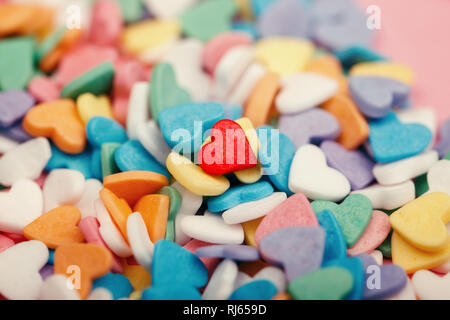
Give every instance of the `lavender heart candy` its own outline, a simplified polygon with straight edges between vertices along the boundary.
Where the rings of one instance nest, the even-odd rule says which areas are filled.
[[[199,248],[196,251],[197,256],[202,257],[209,257],[229,259],[237,261],[254,261],[258,260],[260,256],[258,251],[255,247],[244,245],[212,245]]]
[[[7,90],[9,91],[0,92],[0,128],[6,128],[10,126],[23,117],[27,112],[30,109],[34,106],[35,102],[34,98],[24,90]]]

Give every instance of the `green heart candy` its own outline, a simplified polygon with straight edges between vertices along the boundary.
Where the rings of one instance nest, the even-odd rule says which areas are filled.
[[[166,63],[159,63],[153,70],[150,83],[150,93],[149,97],[150,103],[150,109],[153,119],[157,122],[159,114],[163,109],[181,104],[187,103],[192,101],[189,93],[178,85],[174,70],[170,64]]]
[[[93,68],[78,77],[69,83],[62,89],[61,94],[62,98],[70,98],[75,100],[80,95],[84,93],[89,92],[95,95],[99,95],[106,94],[110,92],[112,88],[114,73],[114,65],[110,62],[105,62]]]
[[[166,186],[162,188],[156,193],[163,194],[168,196],[170,200],[170,204],[169,211],[166,228],[166,232],[165,239],[170,241],[174,241],[175,237],[175,219],[180,208],[181,202],[181,196],[178,190],[170,186]]]
[[[109,175],[115,174],[120,172],[120,170],[117,166],[114,159],[114,152],[122,145],[119,143],[103,143],[101,147],[101,159],[102,177],[104,178]]]
[[[6,39],[0,41],[0,90],[25,89],[34,73],[34,66],[33,68],[35,41],[33,37],[19,37]]]
[[[297,278],[290,282],[288,286],[288,291],[292,298],[296,300],[342,300],[349,294],[353,287],[354,280],[350,272],[345,269],[337,267],[327,267],[325,268],[319,269]]]
[[[211,0],[202,2],[192,8],[181,16],[181,23],[184,34],[189,37],[193,37],[205,42],[206,42],[215,36],[231,29],[231,20],[237,10],[237,8],[234,1],[226,0]]]
[[[372,216],[372,205],[370,201],[366,196],[358,194],[354,194],[349,196],[339,205],[333,202],[320,200],[314,201],[311,203],[312,207],[316,214],[320,213],[324,210],[330,210],[335,216],[341,228],[346,240],[347,247],[352,247],[357,242],[364,232]]]
[[[134,22],[138,20],[143,16],[144,12],[143,4],[141,0],[118,0],[118,3],[120,7],[122,15],[123,18],[126,23]]]

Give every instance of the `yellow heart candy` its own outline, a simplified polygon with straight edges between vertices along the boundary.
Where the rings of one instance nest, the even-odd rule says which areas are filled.
[[[396,232],[393,232],[391,242],[392,262],[402,267],[406,273],[410,274],[422,269],[430,269],[441,265],[450,259],[450,244],[441,251],[432,253],[420,250],[412,246]]]
[[[434,192],[435,193],[426,194],[412,201],[393,213],[390,217],[390,222],[393,229],[397,232],[407,241],[413,246],[419,249],[429,252],[435,252],[440,251],[449,245],[449,236],[445,225],[449,222],[450,214],[450,197],[446,193]]]
[[[167,158],[166,163],[167,168],[169,171],[179,183],[194,194],[205,196],[216,196],[225,192],[230,186],[229,180],[223,176],[215,176],[205,173],[201,168],[185,157],[175,152],[171,152]]]
[[[314,45],[309,41],[296,38],[282,37],[270,37],[260,41],[256,45],[256,59],[267,66],[268,70],[281,75],[286,75],[302,71],[306,65],[311,59],[315,50]]]
[[[104,95],[97,97],[91,93],[84,93],[77,98],[77,109],[81,119],[85,126],[91,118],[97,116],[101,116],[111,118],[113,117],[110,101],[108,96]]]
[[[256,230],[264,217],[264,216],[259,218],[245,222],[241,224],[243,228],[245,237],[245,244],[250,245],[248,246],[258,247],[254,237]]]
[[[414,75],[412,70],[408,66],[401,64],[389,62],[367,62],[354,65],[351,69],[349,73],[351,75],[367,75],[380,76],[394,79],[400,81],[409,85],[412,85],[414,81]]]
[[[260,145],[259,139],[258,138],[257,133],[250,119],[248,118],[241,118],[235,121],[241,126],[245,133],[251,147],[257,158]],[[259,162],[255,167],[238,171],[234,173],[240,182],[248,184],[256,182],[261,178],[262,174],[262,167]]]
[[[132,54],[139,54],[154,48],[159,47],[168,41],[172,41],[178,37],[180,33],[180,26],[177,20],[147,20],[142,22],[136,23],[129,26],[123,31],[121,39],[122,45],[125,50],[126,51]]]

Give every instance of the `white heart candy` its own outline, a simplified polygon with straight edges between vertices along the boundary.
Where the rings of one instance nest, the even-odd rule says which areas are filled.
[[[42,267],[47,263],[49,254],[47,247],[40,241],[33,240],[19,243],[11,247],[0,253],[0,293],[7,298],[11,300],[34,300],[38,298],[43,281],[39,272]]]
[[[143,268],[150,272],[154,248],[154,246],[149,236],[144,220],[139,212],[135,212],[129,216],[127,220],[127,229],[128,241],[130,245],[131,249],[136,260]]]
[[[145,149],[159,162],[165,166],[166,160],[171,150],[164,139],[158,126],[154,120],[147,121],[149,122],[139,124],[136,132],[137,138]]]
[[[338,90],[338,85],[336,81],[332,79],[316,73],[307,72],[286,76],[282,82],[282,88],[275,101],[276,107],[281,114],[297,113],[317,106],[334,96]]]
[[[98,180],[94,179],[89,179],[85,181],[85,185],[83,193],[79,201],[75,205],[80,211],[82,215],[82,218],[89,217],[89,216],[96,217],[96,213],[94,205],[95,200],[99,199],[99,192],[103,187],[102,183]]]
[[[261,217],[265,215],[279,204],[287,199],[286,193],[282,192],[275,192],[268,196],[259,200],[242,203],[238,205],[223,212],[222,216],[226,224],[234,224],[241,223],[256,219]]]
[[[137,130],[139,125],[148,121],[149,117],[149,86],[148,82],[138,82],[133,85],[130,96],[128,105],[127,122],[126,128],[129,139],[138,139]]]
[[[126,241],[112,220],[108,212],[103,203],[100,199],[97,199],[94,204],[96,211],[98,220],[100,225],[99,230],[101,236],[105,243],[107,244],[108,248],[118,256],[124,258],[130,257],[132,254],[132,252]]]
[[[225,259],[218,265],[210,279],[203,293],[202,298],[205,300],[224,300],[228,299],[234,290],[234,284],[238,274],[238,269],[237,265],[234,261],[229,259]]]
[[[55,274],[48,277],[44,282],[40,290],[39,297],[40,300],[80,300],[80,296],[79,296],[78,292],[71,288],[68,284],[68,279],[66,276],[59,274]]]
[[[15,141],[3,135],[0,135],[0,154],[1,154],[5,153],[14,148],[18,146],[19,144]]]
[[[435,164],[429,171],[427,175],[427,180],[429,188],[429,192],[442,192],[446,193],[450,195],[450,160],[442,159]]]
[[[300,147],[297,151],[292,162],[289,175],[289,189],[295,193],[302,193],[312,200],[320,200],[339,201],[349,194],[351,188],[348,180],[343,174],[336,170],[327,166],[326,158],[322,150],[318,147],[314,145],[308,144]]]
[[[416,300],[416,295],[414,291],[414,288],[412,284],[410,279],[408,277],[407,283],[403,289],[401,291],[394,295],[390,297],[383,299],[384,300]]]
[[[42,192],[38,184],[31,180],[23,179],[14,183],[9,192],[0,192],[0,231],[21,234],[24,227],[39,217],[43,212],[44,202]]]
[[[195,194],[186,189],[182,185],[175,181],[171,186],[178,190],[180,194],[181,198],[181,202],[179,210],[175,219],[175,240],[178,245],[184,246],[192,238],[185,234],[181,227],[181,221],[186,217],[195,215],[198,210],[201,206],[203,201],[203,197]]]
[[[15,182],[21,179],[37,179],[41,174],[51,156],[51,150],[49,142],[46,138],[39,137],[28,141],[19,145],[5,153],[0,159],[0,184],[6,186],[10,186]]]
[[[394,185],[385,185],[375,184],[363,189],[352,192],[352,194],[360,194],[364,195],[369,198],[371,202],[374,209],[382,209],[391,210],[396,209],[411,201],[415,199],[415,187],[413,181],[409,179],[409,181]]]
[[[243,105],[249,96],[260,79],[266,74],[267,70],[263,65],[258,62],[253,62],[248,68],[243,75],[241,79],[227,99],[227,103],[234,105]]]
[[[418,297],[422,300],[450,300],[450,274],[441,277],[428,270],[419,270],[413,275],[412,280],[412,284]]]
[[[410,108],[403,110],[397,111],[396,113],[400,121],[404,123],[418,123],[423,125],[430,129],[432,133],[433,138],[428,148],[429,148],[434,144],[434,140],[436,133],[437,126],[436,113],[433,108],[425,107],[416,107],[414,108]]]
[[[253,47],[245,45],[236,46],[226,52],[219,62],[214,72],[214,79],[215,81],[213,91],[213,97],[219,101],[225,101],[230,92],[236,86],[246,70],[254,59],[254,51]]]
[[[181,227],[184,233],[192,238],[206,242],[217,244],[241,244],[244,240],[244,233],[242,225],[238,224],[230,225],[225,223],[222,217],[216,214],[209,214],[202,216],[188,216],[181,220]]]
[[[77,170],[65,169],[55,169],[50,172],[46,179],[43,187],[44,203],[44,211],[46,212],[63,205],[74,205],[79,202],[83,194],[85,187],[85,179],[83,174]]]
[[[168,63],[173,67],[178,83],[189,92],[193,101],[203,102],[208,100],[210,96],[211,86],[211,82],[208,76],[204,72],[202,68],[202,56],[204,45],[201,41],[193,38],[189,38],[180,41],[168,52],[163,61]]]
[[[165,1],[157,0],[144,0],[144,3],[147,7],[149,11],[159,18],[176,18],[199,0],[163,0]]]
[[[425,173],[428,172],[439,159],[438,151],[430,150],[415,156],[386,164],[376,164],[373,169],[373,173],[379,184],[388,185],[398,184],[407,181]]]

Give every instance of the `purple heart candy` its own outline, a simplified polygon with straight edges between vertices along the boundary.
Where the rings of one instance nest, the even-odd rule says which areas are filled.
[[[435,146],[435,150],[437,150],[440,158],[443,158],[446,154],[450,152],[450,119],[447,119],[442,125],[439,130],[439,134],[440,138],[439,143]]]
[[[410,92],[410,87],[402,82],[390,78],[375,76],[353,76],[349,78],[349,90],[353,100],[363,114],[368,117],[373,118],[381,118],[385,116],[390,112],[392,107],[402,105],[407,102]]]
[[[6,128],[10,126],[25,115],[29,109],[33,107],[35,102],[34,98],[24,90],[7,90],[9,91],[0,92],[0,128]]]
[[[279,119],[278,125],[280,132],[288,136],[294,144],[296,148],[298,148],[306,144],[313,143],[318,144],[325,140],[332,140],[338,137],[341,131],[339,123],[333,115],[322,109],[318,108],[314,108],[303,112],[291,115],[281,115]]]
[[[279,0],[270,5],[261,15],[258,20],[258,24],[257,25],[259,33],[261,37],[276,36],[284,36],[304,38],[307,36],[308,30],[308,16],[303,6],[299,0]]]
[[[24,142],[29,140],[33,138],[23,129],[22,123],[22,120],[20,120],[8,128],[0,128],[0,134],[10,138],[10,139],[14,140],[18,142]]]
[[[54,274],[54,269],[53,265],[50,265],[48,264],[43,267],[42,267],[40,271],[39,271],[42,278],[44,280],[50,276]]]
[[[222,258],[234,260],[239,261],[255,261],[259,259],[259,251],[255,247],[243,245],[212,245],[199,248],[196,251],[197,256],[202,257],[218,258]]]
[[[363,299],[370,300],[375,300],[389,297],[401,291],[405,286],[407,282],[407,276],[404,270],[399,266],[394,264],[390,264],[379,266],[373,257],[368,254],[363,254],[356,256],[363,261],[365,275]]]
[[[310,227],[302,226],[300,227],[287,227],[278,229],[270,233],[261,240],[259,247],[262,257],[270,263],[281,265],[285,269],[287,280],[290,281],[300,276],[320,268],[325,248],[325,231],[320,227]]]
[[[347,150],[339,144],[333,141],[323,141],[320,147],[326,156],[328,165],[333,168],[341,172],[349,181],[353,190],[358,190],[363,188],[370,184],[374,179],[373,172],[373,168],[375,164],[366,154],[358,150],[349,151]]]

